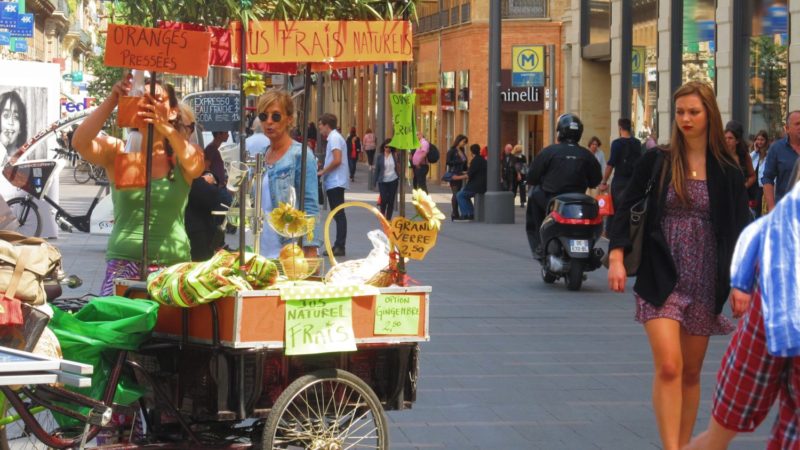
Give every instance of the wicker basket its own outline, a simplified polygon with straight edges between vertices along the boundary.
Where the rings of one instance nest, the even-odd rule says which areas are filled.
[[[401,278],[396,266],[396,262],[398,258],[397,246],[392,234],[391,225],[379,210],[373,206],[363,202],[354,201],[344,203],[331,210],[326,219],[324,226],[324,242],[330,262],[331,268],[335,267],[338,264],[333,253],[330,235],[330,226],[334,217],[339,211],[349,207],[358,207],[363,208],[371,212],[379,222],[385,235],[388,238],[390,247],[390,264],[367,281],[366,284],[378,287],[386,287],[397,283]]]

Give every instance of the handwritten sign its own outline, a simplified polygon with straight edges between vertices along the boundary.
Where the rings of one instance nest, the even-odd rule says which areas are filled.
[[[209,61],[210,34],[206,32],[151,28],[127,25],[108,24],[106,49],[104,62],[106,66],[119,67],[205,77],[208,71]]]
[[[438,234],[437,230],[430,227],[429,222],[416,221],[412,221],[402,217],[395,217],[391,222],[392,234],[401,255],[413,259],[422,260],[428,251],[435,246]]]
[[[285,355],[302,355],[356,350],[355,339],[352,324],[352,305],[351,298],[332,298],[326,299],[291,300],[286,301],[285,333]]]
[[[195,113],[197,122],[200,123],[205,131],[230,131],[239,129],[240,117],[240,96],[239,92],[230,91],[228,92],[211,92],[191,94],[185,96],[183,100],[192,107]]]
[[[399,149],[409,150],[418,148],[420,144],[417,137],[416,122],[414,116],[414,107],[416,94],[390,94],[394,134],[389,146]]]
[[[382,294],[377,296],[376,301],[374,335],[416,335],[418,332],[418,326],[420,315],[420,297],[416,295],[398,295]]]
[[[250,23],[247,32],[247,48],[246,58],[248,62],[364,62],[387,61],[409,61],[413,60],[412,49],[412,29],[409,21],[261,21]],[[240,53],[239,48],[241,23],[233,23],[231,27],[232,37],[232,54],[234,61]]]

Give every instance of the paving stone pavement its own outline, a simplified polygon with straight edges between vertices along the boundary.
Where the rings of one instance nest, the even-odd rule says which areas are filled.
[[[423,262],[411,261],[408,266],[409,275],[421,284],[432,286],[430,327],[431,341],[422,345],[418,399],[411,410],[390,412],[391,449],[547,449],[583,450],[593,449],[642,450],[660,448],[650,398],[652,370],[650,353],[642,327],[633,320],[634,304],[630,284],[624,296],[607,291],[604,269],[591,273],[580,292],[568,292],[562,282],[545,286],[530,256],[524,230],[524,210],[516,205],[516,224],[492,225],[481,223],[444,223],[436,246]],[[54,242],[63,252],[64,269],[83,278],[85,285],[64,295],[73,296],[98,292],[103,276],[106,238],[79,233],[63,233]],[[728,337],[712,338],[702,377],[702,395],[697,430],[706,427],[716,372]],[[368,211],[348,210],[347,257],[363,257],[370,251],[366,231],[379,227]],[[62,174],[61,203],[68,211],[84,211],[97,190],[93,185],[76,186],[68,169]],[[741,436],[730,448],[736,450],[764,448],[774,414],[754,434]],[[378,194],[366,189],[367,167],[360,164],[353,188],[345,197],[374,203]],[[430,185],[440,209],[450,217],[449,189]],[[414,215],[409,202],[408,216]]]

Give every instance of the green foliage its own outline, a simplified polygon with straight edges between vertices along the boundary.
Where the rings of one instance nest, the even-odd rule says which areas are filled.
[[[93,55],[88,58],[86,62],[90,72],[95,76],[95,80],[88,84],[88,91],[91,96],[97,98],[100,102],[109,95],[115,83],[121,79],[126,69],[115,67],[107,67],[104,63],[104,53],[99,55]],[[104,38],[100,44],[101,48],[105,48]]]
[[[761,114],[768,125],[770,136],[780,136],[783,131],[783,119],[786,113],[786,104],[785,100],[788,96],[788,46],[779,44],[772,36],[751,37],[750,50],[751,59],[750,70],[750,99],[751,105],[760,105]]]
[[[119,0],[115,2],[115,20],[131,25],[154,26],[155,20],[161,19],[217,26],[227,26],[231,21],[244,19],[245,22],[260,20],[378,20],[401,19],[404,13],[408,11],[408,16],[416,20],[416,4],[419,0],[333,0],[326,1],[316,0],[227,0],[220,1],[188,0],[177,2],[170,0],[149,0],[139,1]]]

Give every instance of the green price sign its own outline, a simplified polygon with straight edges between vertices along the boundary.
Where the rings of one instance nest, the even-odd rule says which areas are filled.
[[[352,325],[352,302],[350,297],[343,298],[293,300],[286,301],[285,334],[285,355],[299,355],[351,351],[355,351],[356,347],[354,333]]]
[[[420,316],[420,297],[417,295],[402,295],[382,294],[377,296],[376,302],[374,334],[379,335],[417,335]]]
[[[389,145],[397,149],[409,150],[418,148],[420,144],[417,137],[416,122],[414,116],[414,109],[416,94],[390,94],[394,134]]]

